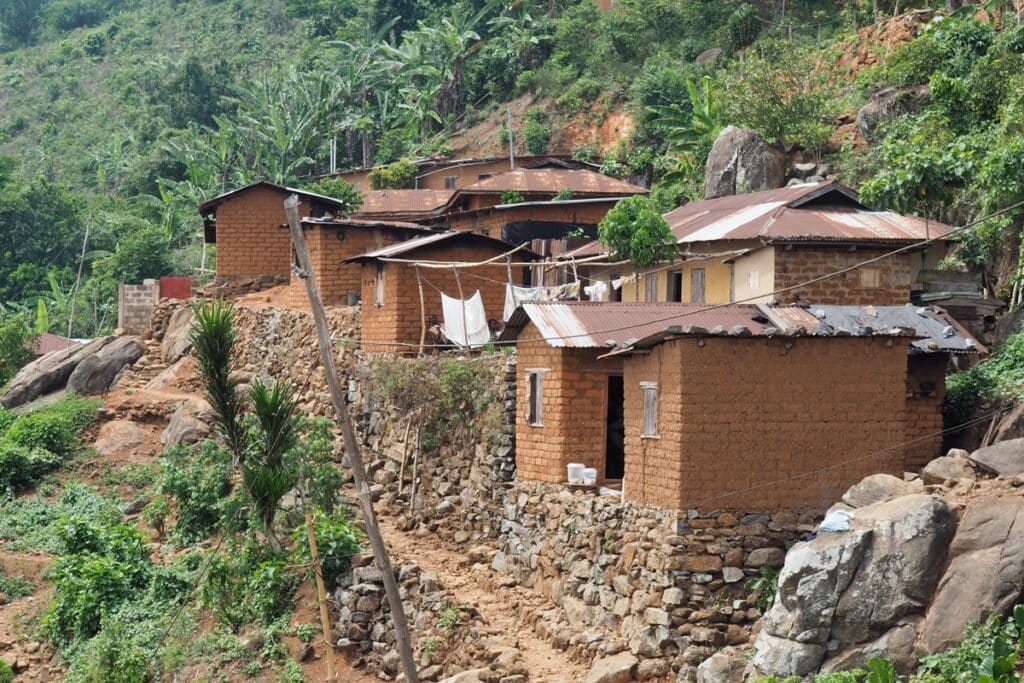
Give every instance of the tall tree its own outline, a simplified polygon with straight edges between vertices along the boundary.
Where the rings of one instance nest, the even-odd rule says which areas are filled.
[[[0,26],[5,36],[17,43],[25,45],[32,43],[38,21],[39,13],[46,0],[4,0],[0,5]]]

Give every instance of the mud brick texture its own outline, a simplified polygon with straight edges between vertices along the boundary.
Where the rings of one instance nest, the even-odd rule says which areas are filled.
[[[911,274],[911,254],[907,252],[887,257],[879,261],[844,274],[779,294],[777,298],[780,303],[803,302],[822,305],[902,305],[910,302]],[[796,285],[858,264],[892,250],[884,248],[851,250],[842,248],[829,249],[821,246],[798,247],[776,248],[774,282],[776,290]]]
[[[371,352],[417,353],[421,336],[421,301],[415,266],[403,263],[368,262],[362,266],[361,324],[363,350]],[[485,313],[493,328],[499,330],[503,313],[508,272],[507,265],[503,262],[459,270],[463,296],[467,300],[479,289],[483,301]],[[423,300],[423,309],[428,327],[444,324],[440,291],[453,298],[459,298],[459,287],[453,269],[421,268]],[[443,243],[434,246],[428,246],[402,257],[421,261],[478,263],[499,255],[505,250],[499,245],[466,245],[450,246]],[[379,269],[384,279],[383,305],[376,305],[376,289]],[[519,283],[523,278],[523,267],[513,268],[513,281]]]
[[[291,268],[291,243],[283,204],[287,196],[286,192],[267,187],[255,187],[227,199],[217,207],[216,217],[217,247],[216,276],[224,277],[270,275],[289,276]],[[303,199],[299,207],[301,216],[309,215],[309,203]]]

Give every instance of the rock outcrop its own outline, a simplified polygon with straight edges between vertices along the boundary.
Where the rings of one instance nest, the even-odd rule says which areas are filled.
[[[709,199],[738,194],[754,192],[782,187],[785,182],[786,158],[782,150],[766,142],[757,132],[750,129],[728,126],[718,136],[707,159],[705,175],[705,198]]]
[[[163,362],[168,365],[174,364],[187,354],[192,349],[191,336],[193,317],[191,309],[185,305],[175,309],[168,319],[161,343],[161,357]]]
[[[1024,438],[1003,441],[976,450],[970,456],[970,462],[986,471],[999,476],[1012,476],[1024,473]]]
[[[921,494],[911,494],[857,509],[849,532],[821,533],[810,542],[799,543],[790,550],[779,578],[779,592],[775,604],[765,617],[752,664],[757,671],[780,676],[807,676],[832,663],[825,659],[861,665],[869,653],[900,644],[911,655],[914,640],[905,627],[909,620],[923,613],[932,594],[956,523],[954,508],[940,498]]]
[[[140,341],[134,337],[119,337],[104,346],[96,353],[83,358],[68,378],[67,387],[69,392],[87,396],[98,395],[107,391],[113,384],[122,370],[142,357],[145,350]]]
[[[842,497],[842,501],[853,508],[863,507],[895,499],[907,495],[923,492],[923,484],[918,481],[908,482],[888,474],[878,473],[867,477],[850,487]]]
[[[144,353],[141,344],[133,337],[106,336],[96,339],[84,345],[47,354],[27,365],[12,379],[0,401],[5,408],[13,408],[29,402],[40,396],[66,388],[81,394],[92,395],[107,390],[119,372],[126,366],[136,361]]]
[[[856,121],[857,127],[869,143],[877,142],[880,125],[906,114],[918,111],[928,102],[930,92],[929,85],[904,86],[906,87],[895,86],[883,89],[871,95],[868,102],[858,111]]]

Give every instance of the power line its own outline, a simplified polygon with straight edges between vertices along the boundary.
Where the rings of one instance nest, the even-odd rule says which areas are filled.
[[[490,342],[491,346],[515,345],[519,343],[558,340],[566,340],[602,334],[621,332],[658,323],[675,321],[679,319],[741,304],[758,302],[766,297],[772,297],[835,278],[902,253],[919,249],[939,241],[946,241],[948,237],[974,228],[986,221],[1024,206],[1024,199],[962,226],[953,228],[943,235],[929,238],[914,242],[859,262],[845,268],[818,276],[803,282],[776,289],[770,292],[744,298],[721,304],[712,304],[704,306],[698,311],[682,312],[656,319],[599,330],[595,330],[573,334]],[[400,342],[370,341],[368,345],[401,348],[421,348],[420,345]],[[453,345],[429,344],[422,347],[449,349]],[[364,342],[360,339],[357,345],[363,346]]]

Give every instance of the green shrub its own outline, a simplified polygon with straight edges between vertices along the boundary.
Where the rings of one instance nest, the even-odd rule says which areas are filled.
[[[369,174],[369,180],[373,189],[406,188],[411,186],[416,176],[418,170],[415,164],[407,158],[403,158],[391,164],[373,169]]]
[[[515,190],[507,190],[502,192],[501,197],[501,204],[515,204],[524,202],[524,198],[522,194]]]
[[[124,525],[101,526],[82,519],[65,519],[59,529],[61,544],[65,552],[55,562],[50,576],[55,588],[55,600],[43,619],[44,629],[49,639],[62,648],[72,647],[96,634],[100,627],[102,615],[116,611],[125,602],[137,597],[138,592],[145,588],[150,577],[149,551],[137,527]]]
[[[8,410],[0,406],[0,438],[6,432],[16,419],[15,414]]]
[[[211,610],[223,624],[235,631],[248,623],[270,624],[290,609],[294,591],[301,577],[288,564],[286,560],[251,538],[247,538],[237,547],[224,551],[209,559],[208,569],[200,587],[200,597],[205,607]]]
[[[23,366],[32,360],[33,356],[32,342],[35,336],[31,327],[27,316],[10,316],[0,320],[0,387],[5,386]]]
[[[74,397],[68,397],[52,405],[38,410],[16,419],[6,432],[6,438],[15,445],[30,449],[44,449],[63,457],[67,457],[79,451],[82,431],[94,423],[101,404],[99,400]]]
[[[39,550],[53,554],[61,553],[64,548],[58,529],[62,518],[84,518],[98,524],[118,524],[122,518],[118,505],[105,498],[94,490],[82,484],[70,484],[56,502],[49,503],[34,497],[17,498],[0,504],[0,538],[6,541],[6,550]]]
[[[1024,334],[1016,334],[1011,336],[986,360],[967,370],[953,373],[947,377],[946,387],[947,391],[944,408],[944,418],[947,426],[960,425],[971,418],[980,403],[1024,395]]]
[[[541,106],[531,106],[526,111],[524,117],[523,132],[525,145],[528,152],[537,155],[545,153],[552,133],[551,126],[546,113]]]
[[[12,667],[7,662],[0,660],[0,683],[12,683],[14,680],[14,673]]]
[[[556,100],[557,106],[569,112],[575,112],[582,109],[600,96],[602,89],[601,83],[592,77],[584,76],[574,81]],[[548,140],[544,140],[545,146]],[[526,114],[529,115],[529,109]]]
[[[9,575],[0,566],[0,594],[4,594],[10,599],[16,599],[31,595],[34,591],[34,585],[29,581],[23,578]]]
[[[329,590],[333,589],[338,579],[350,569],[352,559],[360,550],[364,535],[352,522],[349,514],[340,512],[333,515],[326,515],[318,511],[314,517],[314,530],[324,581]],[[312,560],[304,524],[293,532],[293,538],[295,542],[294,564],[309,565]]]
[[[897,48],[885,61],[881,66],[881,85],[907,86],[928,83],[937,66],[942,61],[942,50],[933,37],[927,34]]]
[[[161,458],[161,473],[160,492],[175,499],[178,516],[173,535],[182,542],[193,543],[209,537],[218,527],[222,519],[224,499],[230,493],[231,455],[212,440],[207,440],[194,449],[180,444],[165,450]]]
[[[307,184],[304,189],[314,193],[321,194],[341,201],[344,205],[344,212],[353,212],[362,206],[364,198],[361,192],[353,185],[338,177],[332,178],[323,178]]]

